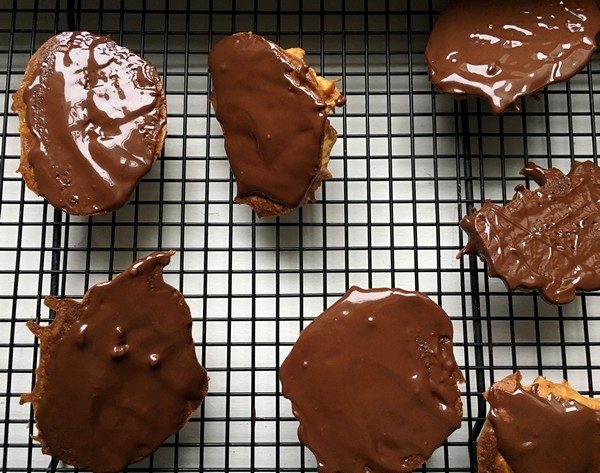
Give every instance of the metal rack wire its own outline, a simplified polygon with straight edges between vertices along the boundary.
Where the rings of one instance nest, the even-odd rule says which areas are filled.
[[[203,406],[180,433],[167,441],[151,458],[131,467],[127,471],[293,472],[316,471],[313,456],[299,444],[289,402],[281,397],[276,370],[304,326],[351,286],[392,286],[425,291],[452,317],[455,329],[455,352],[467,379],[463,388],[464,422],[421,471],[475,472],[473,446],[487,409],[480,393],[492,382],[519,367],[527,379],[538,373],[557,379],[564,377],[585,394],[597,396],[600,365],[600,299],[594,294],[579,295],[576,302],[563,308],[550,306],[533,294],[507,293],[500,282],[486,278],[483,265],[474,258],[456,261],[454,257],[464,240],[457,223],[468,207],[488,197],[502,203],[510,198],[525,160],[567,168],[571,159],[596,159],[600,64],[597,60],[568,84],[553,87],[538,100],[525,100],[522,111],[496,118],[478,101],[455,102],[430,90],[423,53],[428,33],[444,1],[342,0],[161,0],[3,0],[0,4],[0,372],[0,470],[7,473],[72,470],[47,458],[29,435],[33,433],[31,408],[18,405],[19,394],[31,390],[38,346],[24,326],[28,318],[48,323],[50,315],[40,302],[45,294],[80,298],[89,286],[113,276],[135,259],[160,247],[179,250],[167,271],[167,280],[184,292],[192,311],[198,355],[211,376],[211,390]],[[169,103],[169,134],[163,155],[139,186],[131,203],[113,214],[89,218],[70,217],[54,210],[25,188],[15,171],[19,157],[18,119],[10,110],[10,95],[17,87],[31,53],[50,36],[64,29],[86,29],[107,34],[154,62],[162,73]],[[341,135],[330,164],[335,178],[324,185],[320,202],[283,218],[258,220],[246,208],[230,204],[235,187],[223,148],[221,130],[208,103],[207,53],[220,36],[243,30],[253,30],[287,47],[299,44],[308,51],[308,61],[327,77],[340,77],[349,104],[331,120]]]

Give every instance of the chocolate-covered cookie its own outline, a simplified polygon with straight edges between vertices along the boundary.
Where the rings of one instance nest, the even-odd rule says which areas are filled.
[[[27,186],[55,207],[76,215],[89,215],[116,210],[127,202],[140,179],[149,171],[160,152],[166,135],[166,102],[161,82],[154,66],[126,48],[118,45],[107,36],[97,36],[87,32],[64,32],[51,38],[40,47],[30,60],[19,88],[13,96],[13,110],[19,113],[21,141],[21,159],[19,169]]]
[[[600,30],[600,10],[595,0],[451,0],[436,22],[426,49],[430,78],[436,88],[455,97],[477,96],[486,99],[495,113],[499,114],[510,108],[518,108],[518,100],[524,96],[537,94],[549,84],[568,80],[586,65],[596,47],[596,35]]]
[[[192,321],[189,309],[181,293],[163,281],[163,270],[174,252],[156,252],[138,261],[111,281],[95,285],[86,294],[81,302],[69,299],[46,298],[45,304],[56,312],[56,319],[45,328],[29,321],[28,326],[40,341],[40,359],[35,386],[32,392],[21,397],[21,403],[32,402],[38,431],[36,438],[42,445],[42,451],[78,468],[105,473],[120,472],[124,467],[149,455],[167,438],[182,428],[206,395],[208,384],[207,374],[197,361],[191,330]]]
[[[464,217],[460,225],[469,235],[468,243],[457,256],[476,253],[488,263],[488,275],[500,277],[510,289],[538,289],[544,298],[553,303],[562,304],[573,301],[577,289],[589,291],[600,289],[600,273],[597,269],[600,262],[600,168],[591,161],[572,163],[571,171],[566,175],[556,168],[544,169],[530,162],[520,173],[536,181],[541,187],[535,190],[528,190],[522,186],[517,186],[513,200],[505,206],[499,206],[487,200],[481,208]]]
[[[490,406],[490,410],[478,441],[477,452],[479,473],[594,473],[600,470],[600,451],[598,442],[600,438],[600,401],[582,396],[565,382],[556,384],[542,377],[537,378],[531,386],[521,385],[521,374],[517,372],[494,384],[485,395]]]
[[[453,331],[451,321],[444,311],[424,294],[393,289],[363,290],[353,286],[344,296],[317,318],[304,330],[280,369],[283,395],[291,400],[294,414],[300,422],[298,434],[301,441],[313,451],[317,459],[319,472],[326,473],[386,473],[409,472],[419,467],[461,423],[462,406],[457,385],[463,378],[454,358],[452,340]]]
[[[301,48],[283,49],[260,36],[250,33],[238,33],[220,40],[209,53],[209,65],[212,81],[211,101],[217,117],[222,126],[226,152],[237,183],[236,202],[250,205],[259,217],[282,215],[307,202],[315,200],[315,192],[323,180],[332,177],[327,168],[332,147],[336,140],[336,132],[327,120],[327,113],[344,104],[345,99],[336,88],[335,81],[325,80],[304,62],[304,52]]]

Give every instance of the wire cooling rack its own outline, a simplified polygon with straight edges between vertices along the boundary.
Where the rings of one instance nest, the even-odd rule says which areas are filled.
[[[530,294],[508,293],[499,281],[486,278],[483,265],[475,259],[455,260],[464,238],[457,223],[468,207],[487,197],[501,203],[512,197],[512,188],[523,181],[517,171],[528,160],[567,169],[571,159],[596,159],[600,72],[598,60],[567,84],[554,86],[537,100],[526,99],[522,111],[497,118],[479,101],[459,102],[431,91],[423,53],[431,26],[445,2],[432,1],[254,0],[205,1],[87,0],[68,4],[63,0],[1,0],[0,5],[0,329],[0,469],[4,472],[72,471],[68,466],[50,460],[30,437],[33,432],[31,407],[19,405],[19,395],[32,389],[38,346],[24,324],[33,317],[46,324],[51,316],[40,301],[47,294],[80,298],[89,286],[114,276],[135,259],[159,248],[178,249],[165,278],[184,293],[191,308],[198,356],[211,375],[210,394],[189,423],[149,458],[127,471],[287,472],[316,471],[314,457],[299,444],[289,402],[281,396],[276,370],[305,325],[354,284],[365,287],[390,286],[425,291],[450,314],[455,328],[455,352],[466,378],[463,390],[464,423],[420,471],[475,472],[473,445],[487,410],[480,394],[491,383],[520,367],[527,380],[540,373],[558,380],[566,378],[586,395],[598,394],[600,370],[600,299],[594,294],[580,295],[574,303],[559,309]],[[25,188],[16,172],[19,156],[18,118],[10,110],[10,95],[18,86],[29,57],[36,48],[57,31],[76,28],[105,33],[151,60],[161,71],[168,98],[168,136],[163,156],[140,184],[130,204],[112,214],[89,218],[70,217],[53,209]],[[323,185],[319,202],[279,219],[257,220],[246,207],[230,204],[235,187],[224,151],[221,131],[208,102],[207,54],[212,44],[226,34],[252,30],[286,47],[299,45],[308,51],[308,61],[327,77],[339,77],[349,103],[331,119],[339,134],[330,165],[335,178]]]

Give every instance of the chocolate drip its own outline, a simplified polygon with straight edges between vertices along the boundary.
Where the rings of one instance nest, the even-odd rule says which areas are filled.
[[[156,252],[140,260],[111,281],[94,286],[86,294],[82,302],[46,298],[46,305],[56,311],[56,319],[50,326],[42,327],[29,323],[30,328],[40,338],[41,356],[36,385],[32,393],[23,395],[22,402],[32,402],[43,451],[80,468],[101,472],[116,472],[150,454],[168,437],[180,429],[206,394],[207,373],[198,363],[191,334],[191,315],[182,295],[171,297],[174,289],[162,280],[162,269],[169,262],[172,252]]]
[[[321,162],[321,147],[326,119],[326,104],[316,90],[315,80],[311,77],[307,66],[274,44],[259,36],[251,33],[239,33],[220,40],[212,49],[209,56],[209,68],[211,73],[213,89],[211,99],[217,117],[222,126],[227,155],[237,182],[237,198],[260,196],[288,207],[295,207],[301,203],[320,170]],[[344,105],[341,97],[338,105]]]
[[[600,29],[600,11],[594,0],[451,0],[449,5],[438,18],[426,49],[431,81],[441,91],[458,97],[477,96],[487,99],[495,113],[502,113],[508,108],[517,108],[516,103],[520,97],[537,94],[549,84],[569,79],[585,66],[596,47],[595,37]]]
[[[554,396],[540,397],[537,393],[535,383],[530,390],[522,386],[518,374],[516,387],[511,393],[493,386],[487,393],[486,398],[491,407],[488,419],[492,424],[497,441],[498,450],[514,473],[542,472],[547,473],[595,473],[600,471],[600,451],[597,446],[600,435],[600,412],[580,404],[574,400],[562,399]]]
[[[280,373],[284,396],[292,401],[293,411],[300,423],[298,433],[301,441],[314,452],[321,473],[352,472],[395,473],[412,471],[425,461],[461,423],[462,407],[457,383],[463,380],[453,355],[451,322],[443,310],[424,295],[395,289],[364,290],[354,287],[303,331],[290,354],[281,366]]]
[[[72,214],[86,215],[115,210],[127,201],[138,182],[150,169],[158,153],[156,141],[161,139],[166,120],[164,99],[158,73],[153,66],[124,47],[119,46],[106,36],[96,36],[86,32],[64,32],[48,40],[49,55],[38,60],[37,67],[32,73],[32,83],[24,90],[27,123],[33,139],[33,145],[26,158],[33,171],[37,192],[54,206]]]
[[[594,290],[600,289],[600,274],[596,269],[600,263],[600,168],[591,161],[583,162],[573,162],[571,170],[566,176],[558,169],[543,169],[531,163],[520,172],[543,186],[533,192],[518,185],[514,199],[504,207],[486,201],[482,208],[463,218],[459,226],[469,234],[469,242],[458,255],[477,253],[489,264],[489,276],[497,276],[503,279],[509,289],[539,289],[544,298],[553,303],[560,304],[571,302],[575,297],[575,289]]]

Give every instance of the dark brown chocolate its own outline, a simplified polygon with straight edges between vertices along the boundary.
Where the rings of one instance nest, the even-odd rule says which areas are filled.
[[[304,330],[280,369],[283,395],[291,400],[294,414],[300,422],[298,433],[301,441],[313,451],[317,459],[319,471],[323,473],[353,472],[394,473],[412,471],[424,462],[461,423],[462,406],[457,385],[463,378],[454,358],[452,340],[453,331],[451,321],[443,310],[423,294],[393,289],[379,289],[365,290],[353,287],[338,301],[317,318]]]
[[[485,396],[490,406],[488,417],[495,434],[498,451],[511,468],[514,473],[530,473],[534,472],[555,473],[595,473],[600,471],[600,451],[598,447],[600,438],[600,411],[585,406],[572,399],[563,399],[550,394],[543,397],[538,394],[536,383],[527,389],[520,384],[521,376],[517,373],[515,390],[507,391],[501,387],[492,386]]]
[[[250,33],[239,33],[220,40],[212,49],[209,55],[209,66],[213,86],[211,101],[223,130],[226,151],[237,183],[237,200],[254,196],[264,197],[281,205],[292,208],[301,204],[320,172],[322,158],[321,149],[327,117],[327,105],[316,89],[308,66],[279,47],[260,36]],[[338,98],[338,105],[343,105],[343,98]]]
[[[573,301],[577,289],[588,291],[600,289],[600,273],[597,269],[600,262],[600,168],[591,161],[573,163],[570,173],[566,176],[558,169],[544,169],[530,163],[520,172],[536,182],[542,187],[532,191],[518,185],[513,200],[503,207],[486,200],[481,209],[464,217],[459,226],[469,234],[469,242],[457,257],[476,253],[488,263],[489,276],[502,278],[509,289],[538,289],[544,298],[555,304],[563,304]]]
[[[23,93],[27,124],[33,138],[33,145],[26,158],[34,176],[36,191],[54,206],[72,214],[88,215],[115,210],[126,203],[138,182],[150,169],[162,147],[166,121],[166,107],[159,77],[155,67],[126,48],[118,45],[108,37],[94,35],[87,32],[64,32],[50,39],[43,48],[43,57],[32,58],[34,70],[28,73],[30,82]]]
[[[27,325],[40,340],[40,362],[37,371],[37,381],[32,393],[22,395],[21,402],[32,402],[43,451],[79,468],[102,472],[117,472],[152,453],[167,438],[179,430],[202,401],[207,389],[207,374],[197,361],[191,330],[192,323],[190,311],[181,293],[163,281],[163,270],[174,252],[156,252],[138,261],[111,281],[95,285],[86,294],[81,302],[69,299],[46,298],[46,305],[56,311],[56,318],[49,326],[41,327],[32,322]]]
[[[467,96],[477,96],[486,99],[495,113],[499,114],[510,108],[517,108],[517,102],[522,96],[536,95],[549,84],[568,80],[586,65],[596,47],[595,35],[600,31],[600,10],[594,0],[452,0],[436,21],[426,49],[426,53],[431,81],[437,89],[460,98]]]

